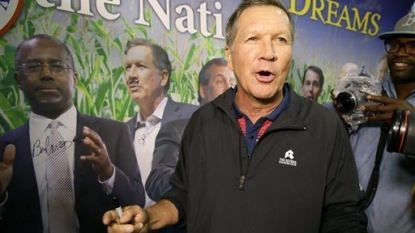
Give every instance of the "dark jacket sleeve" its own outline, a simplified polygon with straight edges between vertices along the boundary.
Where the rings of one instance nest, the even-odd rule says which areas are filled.
[[[110,155],[112,162],[115,167],[115,177],[113,191],[112,195],[116,196],[119,200],[122,206],[137,204],[144,207],[145,199],[145,195],[140,173],[136,158],[135,153],[134,147],[131,135],[127,125],[123,123],[120,123],[122,128],[117,138],[117,142],[115,144],[115,155]],[[112,136],[116,137],[115,135]]]
[[[180,144],[179,157],[176,167],[170,179],[171,189],[164,193],[160,199],[166,199],[173,203],[178,211],[179,215],[179,219],[177,224],[175,226],[180,228],[186,226],[186,215],[188,192],[187,193],[188,185],[186,166],[186,157],[189,156],[187,148],[189,148],[189,144],[191,144],[191,139],[189,127],[191,130],[194,126],[194,117],[191,117],[183,133],[182,140]]]
[[[357,169],[352,149],[346,132],[340,120],[337,123],[334,137],[335,144],[331,153],[333,154],[332,159],[328,164],[326,189],[325,193],[324,208],[320,233],[342,232],[353,233],[367,232],[366,228],[367,224],[367,218],[364,212],[365,198],[365,194],[358,180]]]
[[[184,119],[185,120],[178,120],[167,123],[162,126],[156,138],[151,171],[145,185],[148,195],[151,199],[156,201],[159,200],[163,193],[169,190],[171,186],[169,182],[170,178],[176,167],[177,162],[179,158],[179,153],[182,136],[185,127],[186,127],[188,120]]]

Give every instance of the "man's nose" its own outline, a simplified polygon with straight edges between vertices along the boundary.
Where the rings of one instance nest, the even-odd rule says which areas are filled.
[[[262,43],[261,50],[262,50],[261,52],[264,59],[274,61],[276,58],[276,50],[275,46],[272,42],[271,40],[264,40]]]
[[[44,63],[43,63],[41,67],[41,75],[44,76],[52,76],[52,71],[49,65],[50,64]]]
[[[137,75],[138,77],[138,72],[136,72],[137,66],[133,65],[126,71],[126,76],[129,77],[134,78],[138,78]]]

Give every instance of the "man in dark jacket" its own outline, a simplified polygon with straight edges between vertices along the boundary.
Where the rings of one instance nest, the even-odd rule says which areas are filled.
[[[194,113],[184,132],[178,165],[171,179],[172,187],[154,206],[145,209],[135,206],[126,206],[124,216],[118,220],[114,211],[107,212],[103,219],[110,232],[147,232],[165,225],[186,225],[188,232],[288,232],[292,233],[343,232],[351,233],[366,232],[366,217],[363,210],[364,194],[359,185],[356,166],[347,134],[340,120],[322,106],[297,95],[289,85],[285,83],[289,71],[294,39],[294,26],[289,12],[279,1],[271,0],[243,0],[230,18],[226,30],[226,53],[229,66],[234,72],[238,82],[237,88],[229,90],[212,102],[205,105]]]

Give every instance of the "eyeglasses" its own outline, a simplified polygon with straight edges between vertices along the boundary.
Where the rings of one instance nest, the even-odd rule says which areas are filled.
[[[397,53],[400,49],[402,46],[407,54],[414,55],[415,55],[415,41],[410,41],[404,44],[393,41],[385,41],[384,46],[385,46],[385,50],[389,53]]]
[[[44,63],[36,61],[32,61],[30,62],[24,63],[18,66],[17,68],[21,70],[25,75],[39,75],[42,71],[45,65],[47,64],[52,74],[59,74],[68,72],[71,68],[71,66],[64,62],[60,61],[53,61],[46,63]]]

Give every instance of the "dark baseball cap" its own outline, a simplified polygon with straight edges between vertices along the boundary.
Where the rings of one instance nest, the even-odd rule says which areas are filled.
[[[415,2],[412,7],[410,12],[398,21],[395,26],[393,31],[389,32],[381,33],[378,37],[383,40],[387,40],[391,38],[391,37],[402,36],[411,36],[415,37]]]

